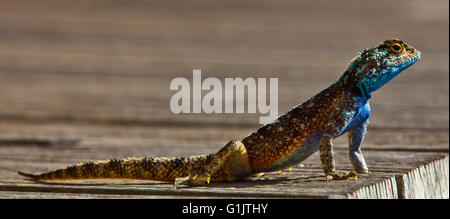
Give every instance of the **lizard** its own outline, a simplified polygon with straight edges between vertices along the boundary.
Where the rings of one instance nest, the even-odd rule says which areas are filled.
[[[319,150],[322,167],[327,180],[343,180],[357,178],[357,174],[370,174],[361,149],[361,144],[367,131],[371,112],[369,101],[371,94],[395,77],[401,72],[415,63],[421,56],[421,52],[408,44],[398,39],[389,39],[376,46],[361,51],[351,62],[343,74],[331,85],[306,101],[294,107],[271,123],[262,126],[241,140],[234,140],[229,142],[216,153],[205,155],[182,157],[131,158],[94,161],[76,164],[68,167],[36,175],[18,171],[19,174],[36,181],[57,180],[103,179],[130,179],[153,180],[171,182],[175,184],[186,184],[194,186],[208,184],[212,182],[230,182],[239,180],[262,173],[285,169],[298,164]],[[343,172],[336,172],[333,139],[348,132],[349,148],[349,158],[355,171]]]

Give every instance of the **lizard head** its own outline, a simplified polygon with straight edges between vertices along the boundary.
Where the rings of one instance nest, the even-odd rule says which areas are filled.
[[[352,62],[343,76],[345,80],[352,78],[352,83],[355,83],[363,95],[368,98],[372,97],[370,93],[378,89],[388,82],[404,70],[420,59],[421,55],[420,51],[398,39],[390,39],[392,40],[387,40],[375,47],[363,50]]]

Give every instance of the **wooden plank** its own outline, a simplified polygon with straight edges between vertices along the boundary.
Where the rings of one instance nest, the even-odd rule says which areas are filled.
[[[175,156],[202,153],[212,153],[217,151],[230,140],[243,138],[253,131],[253,128],[243,127],[197,126],[153,126],[149,127],[143,126],[111,125],[97,125],[78,123],[25,123],[9,122],[0,124],[0,143],[6,147],[7,145],[14,146],[26,145],[47,147],[56,150],[60,147],[66,149],[74,147],[91,148],[100,148],[104,151],[99,154],[106,153],[111,149],[115,151],[128,150],[132,151],[135,147],[139,149],[134,155],[130,154],[125,156],[156,156]],[[448,151],[448,130],[438,129],[433,130],[404,128],[406,129],[370,128],[364,140],[363,150],[406,150],[443,152]],[[344,149],[348,147],[348,141],[345,135],[335,140],[335,146]],[[143,154],[155,152],[150,150],[163,150],[155,154]],[[125,155],[108,153],[109,156]],[[94,157],[91,159],[102,159],[106,158]],[[9,150],[5,148],[5,154]],[[24,141],[29,141],[25,145]]]
[[[238,137],[244,130],[224,128],[220,131],[216,129],[189,127],[160,127],[150,128],[144,127],[102,126],[67,124],[44,124],[11,123],[0,127],[0,157],[1,175],[0,190],[9,191],[97,194],[106,194],[125,195],[124,198],[136,195],[170,197],[174,196],[187,197],[207,196],[218,197],[264,197],[319,198],[372,197],[374,196],[348,195],[367,187],[373,192],[383,190],[377,187],[369,187],[394,179],[396,174],[408,171],[436,159],[440,159],[448,153],[448,135],[443,132],[440,136],[437,132],[422,132],[418,130],[405,129],[403,135],[382,129],[368,130],[372,137],[366,139],[363,149],[368,164],[373,174],[369,176],[361,176],[358,181],[342,182],[328,182],[324,179],[318,154],[314,155],[294,168],[294,172],[271,173],[261,178],[254,178],[243,182],[218,184],[192,188],[185,187],[175,188],[172,184],[148,181],[81,181],[46,183],[35,183],[26,181],[15,172],[19,170],[37,173],[81,162],[119,157],[138,156],[184,156],[216,152],[231,136]],[[348,159],[347,139],[343,137],[336,141],[336,150],[337,166],[339,170],[351,170],[351,165]],[[423,136],[422,142],[415,146],[404,140],[412,137],[412,141],[419,136]],[[421,146],[425,144],[431,147],[425,150]],[[392,194],[380,197],[397,197]],[[384,138],[386,142],[378,142]]]
[[[34,192],[12,191],[0,191],[0,199],[146,199],[144,198],[152,199],[161,198],[161,196],[153,196],[147,195],[149,196],[137,195],[121,195],[101,194],[79,193],[64,193],[42,192]],[[177,199],[184,198],[179,196],[178,195]],[[203,197],[206,198],[212,198],[210,197]],[[168,195],[166,198],[170,198]],[[214,198],[220,198],[219,196]],[[203,198],[201,197],[195,197],[198,198]]]
[[[375,183],[367,187],[363,187],[348,195],[348,198],[355,199],[403,199],[449,199],[449,180],[448,155],[443,158],[413,169],[403,174],[398,174],[381,182]]]
[[[411,199],[437,199],[435,198],[444,199],[449,199],[449,161],[448,156],[443,159],[434,161],[429,164],[415,169],[403,175],[396,176],[396,180],[399,185],[399,192],[400,198]]]
[[[211,184],[212,185],[197,187],[175,187],[169,184],[156,182],[116,181],[99,181],[61,182],[41,183],[23,182],[4,180],[0,181],[0,190],[11,191],[40,192],[75,193],[104,194],[143,195],[180,196],[213,196],[236,197],[262,197],[303,198],[344,198],[358,190],[368,188],[372,192],[389,191],[382,188],[377,187],[378,183],[384,183],[386,180],[393,179],[395,172],[408,170],[413,167],[404,165],[400,168],[372,168],[372,175],[369,177],[362,175],[358,181],[338,181],[328,182],[324,179],[319,166],[316,166],[300,170],[295,168],[293,173],[285,173],[281,175],[275,174],[269,174],[263,178],[250,180],[243,182]],[[396,153],[395,158],[391,158],[396,165],[407,160],[398,159],[398,157],[408,157],[408,155]],[[422,155],[420,159],[439,159],[436,155]],[[397,198],[393,195],[378,195],[377,198]],[[370,152],[366,155],[377,156],[375,152]],[[387,157],[384,152],[382,158]]]

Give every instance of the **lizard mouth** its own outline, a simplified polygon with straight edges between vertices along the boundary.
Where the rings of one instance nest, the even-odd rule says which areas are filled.
[[[414,56],[411,58],[409,59],[413,59],[411,60],[416,61],[421,58],[421,52],[417,50],[415,50]]]
[[[391,66],[397,66],[406,68],[407,67],[413,64],[421,58],[421,52],[415,49],[414,54],[403,56],[398,59],[392,63],[393,65]]]
[[[421,58],[421,52],[418,50],[414,48],[407,46],[409,47],[408,50],[411,54],[412,55],[409,55],[407,60],[406,61],[406,62],[410,62],[414,63],[415,62]]]
[[[421,52],[416,50],[417,51],[415,55],[407,60],[407,62],[411,62],[413,63],[420,59],[421,57]]]

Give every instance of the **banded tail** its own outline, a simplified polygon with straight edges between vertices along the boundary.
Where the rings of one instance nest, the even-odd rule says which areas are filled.
[[[129,179],[154,180],[170,182],[174,182],[176,178],[185,177],[190,175],[192,171],[201,168],[210,159],[211,155],[202,155],[197,156],[174,158],[135,158],[119,159],[105,160],[83,163],[76,164],[72,166],[36,175],[18,171],[19,174],[23,176],[28,177],[35,181],[48,180],[72,180],[95,179]]]

